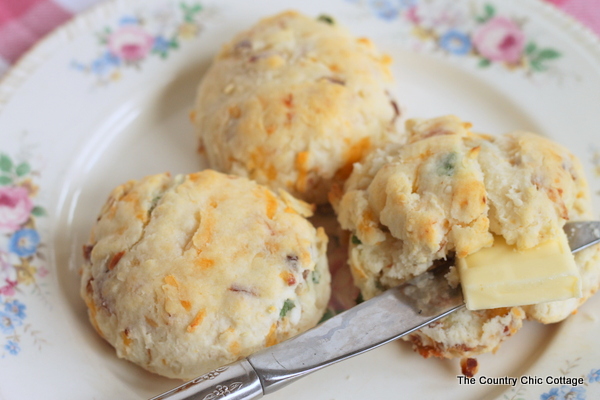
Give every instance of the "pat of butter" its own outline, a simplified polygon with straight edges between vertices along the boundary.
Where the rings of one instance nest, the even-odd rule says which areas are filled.
[[[492,247],[482,249],[464,258],[458,258],[457,265],[467,309],[474,310],[535,304],[581,297],[582,293],[580,275],[567,241],[566,235],[561,231],[557,238],[543,243],[532,249],[519,251],[513,246],[508,245],[502,237],[496,236]]]

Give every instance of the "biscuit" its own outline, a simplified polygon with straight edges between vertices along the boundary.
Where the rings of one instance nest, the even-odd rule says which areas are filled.
[[[492,244],[494,235],[502,235],[508,243],[520,249],[532,248],[556,235],[568,220],[591,219],[591,205],[586,181],[579,161],[562,146],[538,135],[526,132],[515,132],[496,137],[471,132],[471,126],[453,115],[429,120],[407,120],[407,138],[405,143],[391,143],[385,148],[374,151],[355,167],[343,190],[335,192],[332,198],[341,226],[352,233],[348,260],[355,281],[365,298],[370,298],[389,288],[428,271],[437,262],[455,257],[464,257]],[[495,309],[476,312],[465,310],[408,337],[421,353],[444,357],[467,357],[496,349],[500,342],[518,330],[524,317],[546,323],[564,319],[597,290],[600,282],[600,248],[596,246],[577,255],[576,260],[584,282],[584,298],[503,310],[500,316]]]
[[[432,357],[445,358],[469,358],[488,352],[495,352],[503,340],[511,336],[519,330],[525,317],[523,309],[518,307],[471,311],[462,309],[450,315],[404,337],[403,340],[411,342],[415,350],[422,356],[426,358]]]
[[[397,134],[394,124],[399,114],[398,106],[391,99],[387,89],[392,78],[389,69],[390,57],[379,52],[367,38],[353,38],[349,33],[328,19],[315,19],[290,11],[264,19],[223,46],[199,86],[194,110],[191,115],[201,146],[211,168],[247,177],[275,189],[284,189],[300,199],[317,204],[326,203],[332,180],[345,180],[351,171],[353,163],[360,160],[367,150],[384,143]]]
[[[305,219],[313,212],[309,206],[282,191],[279,195],[247,179],[206,170],[201,172],[172,178],[169,174],[160,174],[129,182],[114,189],[101,211],[88,245],[84,247],[85,262],[82,268],[81,294],[87,305],[90,320],[100,335],[115,347],[117,354],[151,371],[171,378],[190,379],[224,364],[235,361],[314,326],[323,315],[330,293],[330,278],[326,256],[327,237],[321,228],[316,229]]]

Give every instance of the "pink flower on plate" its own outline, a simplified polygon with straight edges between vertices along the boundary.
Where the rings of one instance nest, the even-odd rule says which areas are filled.
[[[421,22],[421,18],[419,17],[418,12],[417,6],[414,6],[410,8],[405,12],[405,17],[412,23],[416,25],[417,25]]]
[[[37,272],[39,276],[43,278],[44,277],[48,275],[49,273],[48,269],[44,266],[42,266],[38,268]]]
[[[23,223],[27,221],[33,208],[33,204],[29,196],[29,191],[23,187],[17,187],[5,186],[0,188],[0,232],[12,232],[18,230]]]
[[[10,297],[15,295],[15,290],[14,288],[18,285],[18,281],[11,281],[9,278],[5,279],[6,285],[1,287],[0,288],[0,294]]]
[[[129,25],[123,27],[111,34],[108,40],[108,46],[111,52],[116,56],[127,62],[137,61],[143,59],[149,52],[152,48],[153,44],[153,37],[141,28],[138,26],[133,26]]]
[[[509,19],[504,17],[494,17],[489,20],[476,31],[473,36],[473,43],[478,52],[484,57],[491,61],[508,62],[506,63],[515,64],[520,60],[525,43],[525,35],[517,25]]]

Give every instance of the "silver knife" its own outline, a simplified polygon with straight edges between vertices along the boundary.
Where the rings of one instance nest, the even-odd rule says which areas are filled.
[[[435,284],[442,288],[435,300],[435,304],[422,296],[415,280],[391,289],[328,320],[316,327],[279,344],[260,351],[240,361],[221,367],[149,400],[218,400],[245,400],[256,399],[275,391],[304,376],[338,362],[378,347],[421,328],[465,307],[460,288],[452,289],[442,274],[434,274]],[[567,223],[564,228],[573,254],[600,241],[600,221]]]

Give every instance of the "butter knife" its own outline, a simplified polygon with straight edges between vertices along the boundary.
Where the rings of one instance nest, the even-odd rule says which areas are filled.
[[[434,281],[427,283],[427,292],[431,293],[431,284],[439,286],[434,300],[418,284],[419,277],[360,304],[328,320],[316,327],[279,344],[260,351],[240,361],[219,368],[149,400],[218,400],[245,400],[256,399],[273,392],[304,376],[338,362],[378,347],[430,324],[464,307],[464,303],[460,288],[451,288],[442,273],[433,274]],[[600,221],[567,223],[564,228],[573,254],[600,241]]]

